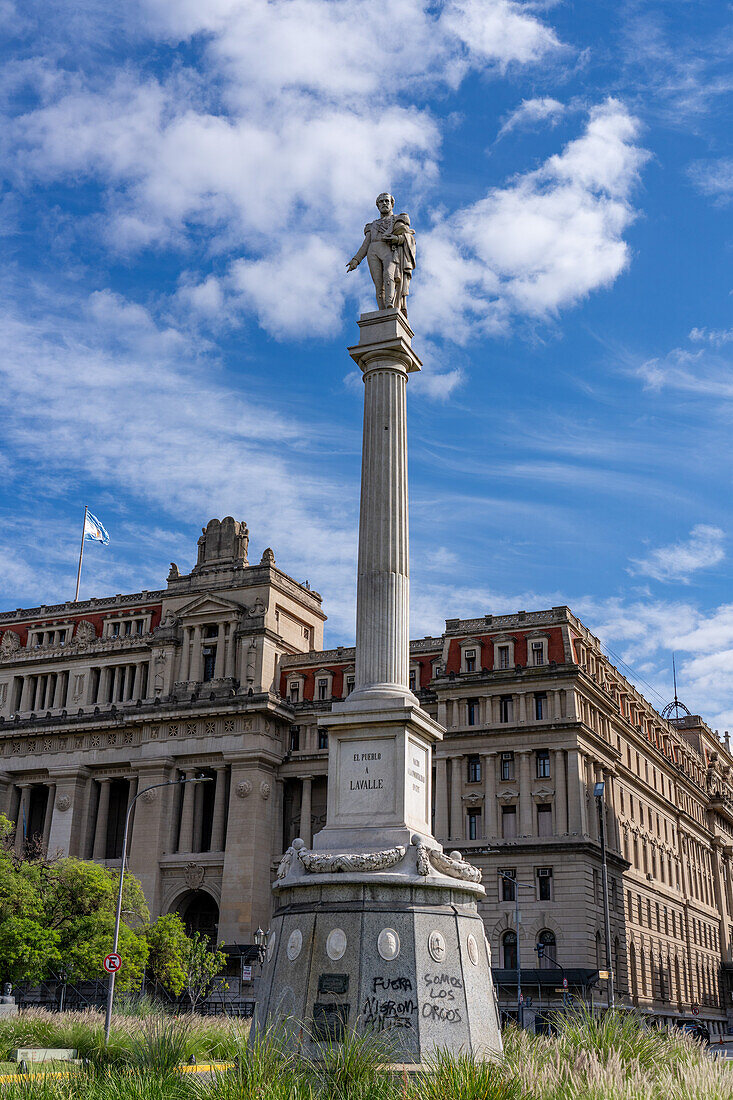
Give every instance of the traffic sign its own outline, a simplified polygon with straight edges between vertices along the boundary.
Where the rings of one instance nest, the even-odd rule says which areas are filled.
[[[563,978],[563,988],[566,989],[568,988],[568,982],[567,978]]]
[[[111,953],[106,956],[103,962],[104,969],[107,973],[114,974],[120,969],[122,960],[120,955],[117,953]]]
[[[690,1009],[693,1015],[698,1015],[700,1010],[698,1006],[694,1006]]]

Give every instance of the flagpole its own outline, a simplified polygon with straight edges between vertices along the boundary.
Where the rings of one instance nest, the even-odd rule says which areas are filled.
[[[84,517],[80,547],[80,550],[75,593],[74,602],[78,602],[83,555],[85,528],[86,530],[86,519],[88,510],[88,506],[85,506]]]

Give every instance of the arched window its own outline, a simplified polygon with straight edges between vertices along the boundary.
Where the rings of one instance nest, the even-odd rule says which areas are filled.
[[[540,932],[537,943],[541,946],[547,949],[540,955],[539,964],[540,969],[546,969],[555,968],[557,956],[556,953],[556,938],[554,933],[549,930],[544,930]],[[549,958],[547,953],[549,951]]]
[[[517,943],[516,932],[509,930],[502,935],[503,961],[504,969],[517,970]]]
[[[595,939],[596,941],[596,968],[600,970],[602,966],[601,945],[601,934],[597,930]]]
[[[210,895],[203,891],[194,891],[183,899],[177,909],[186,927],[186,931],[190,935],[197,932],[207,935],[212,942],[216,942],[218,932],[219,910],[217,903]]]
[[[647,983],[646,960],[645,952],[642,947],[640,954],[641,982],[642,984],[642,992],[645,997],[647,994]]]

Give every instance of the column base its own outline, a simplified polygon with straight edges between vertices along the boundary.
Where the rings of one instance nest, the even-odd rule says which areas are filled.
[[[495,1058],[502,1050],[497,1003],[491,978],[490,951],[474,895],[449,885],[367,883],[364,876],[344,875],[339,882],[312,883],[281,889],[272,922],[253,1033],[278,1025],[284,1029],[290,1049],[316,1059],[351,1030],[385,1032],[388,1063],[417,1070],[440,1049],[482,1058]]]

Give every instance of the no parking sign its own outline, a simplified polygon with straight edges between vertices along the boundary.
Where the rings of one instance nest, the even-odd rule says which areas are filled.
[[[111,953],[106,956],[103,962],[103,965],[106,972],[112,974],[117,972],[121,966],[121,956],[117,953]]]

